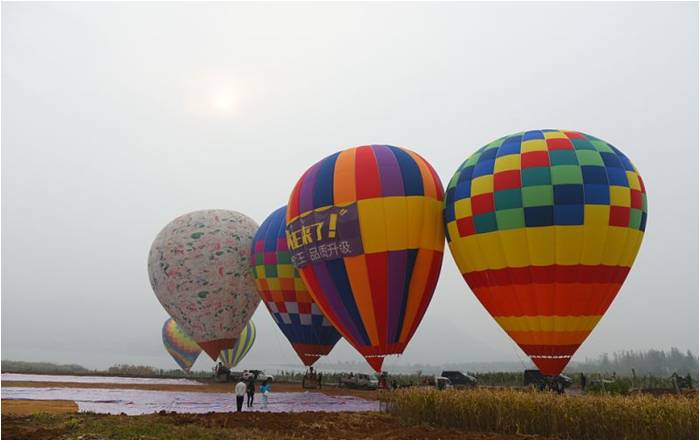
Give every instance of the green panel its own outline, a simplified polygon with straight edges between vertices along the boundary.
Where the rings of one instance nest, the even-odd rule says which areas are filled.
[[[553,150],[549,152],[549,158],[551,166],[562,165],[578,165],[578,162],[576,152],[573,150]]]
[[[256,265],[260,265],[264,264],[264,253],[256,253],[255,258],[255,263]]]
[[[511,189],[507,190],[503,190],[494,192],[495,210],[502,210],[522,207],[522,200],[521,193],[520,189]]]
[[[277,277],[277,266],[275,265],[265,265],[265,273],[266,277]]]
[[[498,230],[497,226],[495,213],[491,212],[491,213],[480,214],[473,217],[474,226],[477,233],[484,233]]]
[[[551,184],[550,169],[549,167],[532,167],[532,168],[521,169],[521,180],[523,187],[541,185],[547,185]]]
[[[278,251],[277,254],[277,260],[278,264],[291,264],[291,256],[289,252],[283,251]]]
[[[642,211],[638,209],[631,209],[630,212],[630,220],[629,227],[636,229],[639,229],[640,225],[641,225]]]
[[[552,184],[556,185],[565,184],[583,184],[582,174],[579,165],[560,165],[558,166],[552,166],[550,170],[552,178]]]
[[[519,228],[525,227],[524,208],[513,208],[515,209],[501,210],[497,211],[496,215],[498,227],[499,230],[503,230]]]
[[[605,165],[598,151],[592,150],[577,150],[576,154],[580,165],[601,166],[605,166]]]
[[[480,157],[482,152],[481,151],[477,151],[477,152],[467,159],[465,163],[463,164],[463,168],[465,168],[472,165],[475,165]]]
[[[592,143],[590,141],[581,139],[575,139],[571,140],[574,146],[575,150],[596,150]]]
[[[598,152],[605,152],[614,153],[614,152],[609,146],[606,142],[598,140],[593,140],[591,142]]]
[[[553,187],[550,185],[542,185],[538,186],[526,187],[522,188],[523,207],[549,206],[553,206]]]
[[[647,213],[647,198],[646,193],[642,193],[642,203],[643,207],[642,208],[643,212]]]

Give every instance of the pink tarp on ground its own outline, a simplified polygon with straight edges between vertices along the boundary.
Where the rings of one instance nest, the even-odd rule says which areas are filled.
[[[50,382],[94,383],[127,384],[165,384],[188,385],[202,385],[202,383],[188,379],[143,378],[125,377],[91,376],[53,375],[24,374],[8,373],[2,373],[1,377],[2,381],[27,381]]]
[[[187,413],[230,412],[235,410],[235,398],[234,394],[216,393],[182,392],[112,389],[64,388],[36,388],[2,387],[2,399],[57,400],[69,400],[77,402],[80,412],[88,412],[135,415],[153,413],[163,410],[168,412]],[[254,407],[243,411],[289,412],[318,411],[334,412],[343,411],[379,411],[379,402],[348,396],[329,396],[319,392],[277,393],[270,393],[268,408],[262,410],[261,395],[256,393]]]

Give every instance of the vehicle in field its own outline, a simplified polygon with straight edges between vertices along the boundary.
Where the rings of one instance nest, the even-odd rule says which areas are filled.
[[[440,390],[449,389],[453,388],[454,386],[450,379],[448,377],[442,376],[435,376],[435,387]]]
[[[459,371],[442,371],[441,376],[449,379],[452,385],[456,388],[474,387],[477,385],[478,381],[476,377],[467,373]]]
[[[379,380],[367,374],[360,373],[356,374],[351,373],[348,375],[342,375],[339,380],[339,387],[358,389],[366,389],[373,390],[377,389],[379,385]]]
[[[546,388],[563,392],[565,389],[573,384],[573,380],[569,377],[563,374],[561,374],[553,377],[544,375],[537,369],[524,370],[524,386],[528,386],[533,385],[542,390]]]

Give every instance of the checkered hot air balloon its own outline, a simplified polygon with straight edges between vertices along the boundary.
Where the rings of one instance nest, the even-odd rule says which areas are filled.
[[[443,204],[443,189],[437,174],[423,158],[410,150],[384,145],[371,145],[347,149],[321,160],[304,173],[292,191],[287,209],[287,238],[293,261],[313,298],[323,313],[335,327],[367,360],[379,372],[385,355],[402,353],[421,320],[431,299],[441,267],[444,245],[444,232],[441,220]]]
[[[170,318],[165,321],[162,330],[162,335],[163,343],[167,351],[173,358],[184,372],[189,373],[191,368],[202,351],[195,341],[180,327],[177,324],[174,319]]]
[[[228,368],[232,368],[238,365],[247,354],[251,348],[255,340],[256,334],[256,329],[254,324],[251,319],[241,333],[233,348],[222,350],[219,356],[219,360]]]
[[[319,357],[328,354],[340,338],[340,334],[323,315],[317,305],[313,300],[298,272],[291,262],[291,256],[287,243],[285,231],[286,205],[276,210],[262,223],[254,238],[251,260],[253,273],[258,291],[274,320],[304,364],[310,366],[317,361]]]
[[[499,324],[533,361],[545,375],[558,375],[607,310],[628,274],[640,247],[647,220],[647,200],[644,184],[637,170],[622,152],[605,141],[579,132],[554,130],[533,130],[501,138],[481,148],[464,162],[452,178],[446,190],[444,219],[451,252],[466,281],[478,299]]]

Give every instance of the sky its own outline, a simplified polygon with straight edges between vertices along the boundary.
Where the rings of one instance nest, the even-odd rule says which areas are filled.
[[[555,128],[579,130],[609,141],[628,155],[642,174],[648,191],[649,214],[645,238],[632,271],[610,309],[573,360],[625,349],[698,349],[698,3],[326,3],[2,3],[2,359],[78,363],[91,368],[106,368],[118,362],[176,368],[161,344],[161,325],[168,316],[150,288],[146,267],[149,248],[160,229],[177,216],[198,209],[220,208],[241,211],[261,223],[274,209],[285,204],[294,183],[311,164],[336,151],[356,145],[389,144],[410,148],[428,159],[445,185],[462,161],[481,146],[504,135],[530,129]],[[523,361],[527,358],[477,302],[446,249],[441,277],[426,315],[402,357],[391,357],[391,363]],[[262,303],[253,317],[258,329],[257,341],[241,367],[298,365],[295,355]],[[341,340],[326,362],[363,360],[354,349]],[[209,369],[213,363],[202,354],[194,369]]]

